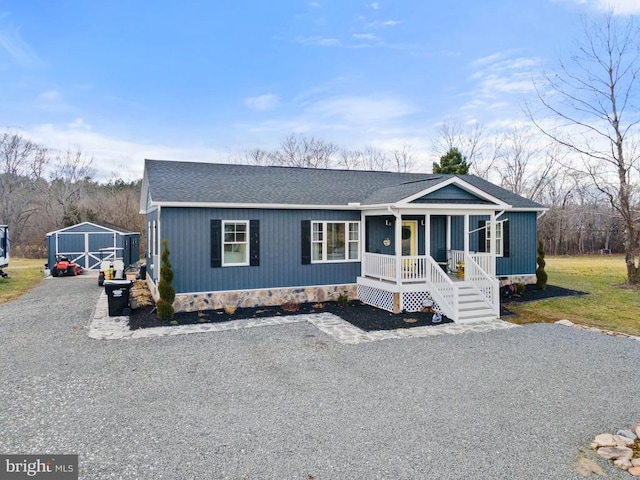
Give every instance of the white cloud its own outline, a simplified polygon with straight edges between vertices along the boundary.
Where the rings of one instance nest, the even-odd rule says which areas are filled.
[[[507,101],[514,95],[522,95],[531,92],[534,88],[532,79],[536,76],[537,67],[540,63],[540,59],[536,57],[522,57],[508,58],[513,52],[508,52],[500,52],[477,59],[471,62],[470,66],[478,69],[469,76],[469,80],[475,83],[475,88],[468,94],[471,98],[462,108],[466,110],[470,110],[482,108],[489,109],[505,108],[509,104],[514,102]]]
[[[375,35],[371,34],[360,34],[356,33],[358,34],[352,34],[353,37],[360,40],[376,40],[377,38]]]
[[[374,2],[372,3],[367,5],[367,7],[372,8],[370,9],[376,10],[380,9],[380,4],[378,2]]]
[[[318,8],[322,6],[317,2],[311,2],[307,5],[309,5],[309,7]]]
[[[60,92],[56,90],[47,90],[49,91],[42,92],[39,96],[40,99],[46,101],[52,102],[53,101],[57,101],[62,99],[62,96]]]
[[[305,46],[336,47],[341,45],[340,40],[334,38],[318,37],[298,37],[295,41]]]
[[[314,102],[306,107],[306,113],[316,118],[339,121],[351,125],[359,125],[378,122],[387,122],[416,112],[417,108],[401,100],[393,98],[381,98],[352,96],[344,96],[324,99]]]
[[[0,28],[0,48],[5,50],[14,61],[24,67],[30,67],[40,63],[40,59],[24,39],[23,40],[18,29],[12,29]]]
[[[640,0],[549,0],[555,2],[563,1],[572,3],[578,5],[584,5],[603,12],[611,12],[616,15],[629,15],[640,14]]]
[[[393,27],[403,23],[402,21],[392,20],[388,20],[384,21],[376,21],[368,24],[368,27],[372,28],[389,27]]]
[[[161,159],[172,159],[190,161],[226,162],[230,156],[225,152],[211,148],[175,145],[166,145],[131,141],[114,137],[97,132],[81,118],[77,118],[65,126],[50,124],[42,124],[23,130],[26,137],[47,147],[51,151],[61,151],[78,148],[89,157],[93,158],[92,167],[96,172],[95,178],[99,180],[107,180],[114,176],[130,181],[142,178],[144,158]]]
[[[280,101],[280,96],[273,94],[266,94],[258,96],[246,98],[243,104],[252,110],[260,112],[271,110],[277,106]]]

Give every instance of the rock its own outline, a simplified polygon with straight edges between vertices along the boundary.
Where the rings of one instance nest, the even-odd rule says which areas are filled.
[[[633,452],[630,448],[626,447],[602,447],[597,450],[597,454],[603,458],[608,459],[614,459],[625,458],[629,461],[633,456]]]
[[[564,319],[557,321],[554,323],[561,325],[567,326],[569,327],[574,326],[574,323],[568,320]]]
[[[618,430],[615,435],[619,435],[625,437],[634,441],[639,437],[629,430]]]
[[[620,458],[614,461],[614,465],[621,469],[626,471],[632,467],[630,460],[625,458]]]
[[[605,472],[594,460],[587,458],[580,458],[576,465],[576,470],[581,476],[585,477],[589,477],[593,474],[600,476],[605,476]]]
[[[637,425],[635,429],[635,432],[638,437],[640,437],[640,425]]]
[[[616,434],[613,437],[618,447],[619,446],[628,446],[633,444],[634,440],[631,439],[621,435]]]
[[[601,434],[596,436],[593,443],[597,443],[600,447],[613,447],[617,446],[617,443],[613,435],[604,433],[606,434]]]
[[[631,460],[632,466],[636,467],[640,467],[640,458],[634,458]]]
[[[601,445],[595,442],[591,442],[589,446],[590,449],[593,450],[597,450]]]
[[[633,467],[627,470],[627,472],[634,476],[640,476],[640,467],[639,467],[635,466],[637,467]]]

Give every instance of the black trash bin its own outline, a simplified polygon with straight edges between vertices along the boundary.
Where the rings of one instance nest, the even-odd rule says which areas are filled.
[[[144,264],[140,266],[140,273],[139,273],[141,281],[142,280],[146,280],[146,264]]]
[[[131,314],[131,309],[129,305],[130,289],[132,285],[132,282],[128,280],[105,280],[104,283],[105,291],[108,298],[108,312],[109,316],[127,316]]]

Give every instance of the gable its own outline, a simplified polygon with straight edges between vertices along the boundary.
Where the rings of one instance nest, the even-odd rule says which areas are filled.
[[[449,184],[427,194],[414,200],[409,203],[424,204],[466,204],[489,205],[494,205],[494,203],[480,197],[473,193],[463,189],[457,185]]]

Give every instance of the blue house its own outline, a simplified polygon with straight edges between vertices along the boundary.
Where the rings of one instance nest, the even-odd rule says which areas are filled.
[[[161,241],[168,240],[176,294],[175,311],[213,310],[231,304],[242,307],[335,300],[341,294],[392,312],[417,311],[427,304],[459,323],[499,317],[499,284],[515,282],[535,283],[538,217],[546,208],[473,175],[456,175],[315,169],[145,160],[140,212],[147,216],[147,278],[156,295],[160,269]]]

